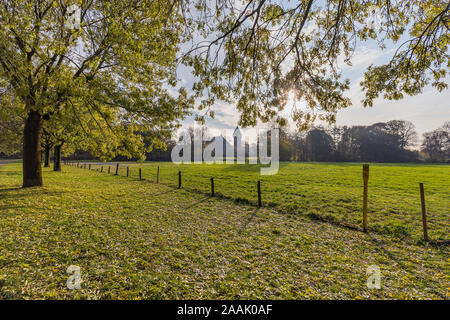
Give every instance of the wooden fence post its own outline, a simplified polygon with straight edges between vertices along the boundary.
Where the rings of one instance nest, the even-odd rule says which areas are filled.
[[[429,241],[427,229],[426,209],[425,203],[424,188],[423,183],[421,183],[419,184],[420,190],[421,203],[422,219],[423,229],[424,239],[425,241]]]
[[[178,189],[182,188],[181,187],[181,171],[179,171],[178,174]]]
[[[139,180],[142,180],[142,171],[140,167],[139,170]]]
[[[89,164],[89,170],[91,170],[91,164]]]
[[[261,193],[261,186],[260,181],[259,179],[257,183],[258,199],[258,207],[261,207],[262,206]]]
[[[127,166],[126,176],[129,177],[129,167]]]
[[[99,171],[103,172],[103,166],[101,166],[101,170]]]
[[[108,166],[108,174],[110,174],[111,168],[111,166]]]
[[[159,181],[159,176],[160,170],[158,165],[157,170],[157,178],[156,182],[158,185]]]
[[[119,167],[119,163],[117,163],[116,166],[116,170],[115,175],[118,175]]]
[[[211,184],[211,196],[214,197],[214,178],[212,177],[210,178]]]
[[[364,185],[363,190],[363,231],[367,233],[367,211],[368,203],[367,205],[368,199],[368,189],[369,169],[369,164],[363,164],[363,181]]]

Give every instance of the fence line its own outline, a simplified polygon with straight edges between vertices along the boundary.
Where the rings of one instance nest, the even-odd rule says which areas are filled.
[[[368,209],[368,190],[369,168],[369,164],[363,164],[363,194],[362,227],[362,231],[367,232],[368,230],[368,219],[367,215]],[[422,215],[423,232],[425,241],[429,241],[427,229],[427,224],[423,183],[420,183],[420,192]],[[156,175],[156,181],[143,177],[142,167],[139,167],[138,176],[139,181],[146,181],[160,183],[160,166],[157,166]],[[257,200],[256,205],[259,207],[263,207],[261,185],[261,181],[259,179],[256,185],[256,192]],[[80,165],[80,161],[66,161],[65,164],[68,165],[86,169],[86,163]],[[214,177],[210,177],[210,196],[212,197],[216,196],[215,188]],[[182,173],[179,169],[178,172],[173,175],[178,177],[178,189],[182,188]],[[120,169],[119,163],[116,163],[115,175],[119,177]],[[129,166],[126,166],[126,177],[131,177],[131,171]],[[206,193],[205,191],[194,187],[192,191]],[[219,194],[219,197],[223,198],[234,199],[223,194]],[[111,174],[111,165],[108,165],[108,169],[107,173]],[[103,164],[97,171],[103,173]],[[169,183],[164,183],[164,185],[175,187],[175,186]],[[245,199],[248,204],[252,204],[251,200]],[[92,163],[89,163],[89,171],[91,168]],[[443,241],[447,243],[447,240]]]

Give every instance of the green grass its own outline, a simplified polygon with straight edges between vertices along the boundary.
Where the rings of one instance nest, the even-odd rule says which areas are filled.
[[[261,180],[263,205],[276,208],[279,212],[307,216],[314,219],[324,219],[328,221],[360,227],[362,223],[362,165],[357,163],[281,163],[278,174],[270,176],[260,176],[260,166],[250,165],[177,165],[170,163],[121,163],[119,175],[126,175],[126,166],[130,166],[130,175],[134,178],[138,178],[138,167],[142,168],[143,179],[156,180],[156,167],[160,165],[160,182],[176,187],[178,183],[178,170],[182,170],[182,180],[183,188],[208,194],[210,190],[210,178],[215,177],[215,194],[243,203],[257,204],[257,180]],[[423,238],[419,188],[419,182],[424,183],[425,188],[429,230],[429,236],[435,240],[448,240],[450,228],[450,165],[399,164],[370,164],[368,224],[371,231],[419,240]],[[101,165],[94,165],[92,169],[97,169]]]
[[[65,166],[61,174],[44,168],[45,188],[21,189],[21,164],[11,164],[0,167],[0,299],[181,299],[242,299],[271,298],[275,299],[330,298],[377,298],[390,299],[425,298],[444,299],[449,297],[449,248],[400,240],[392,235],[381,233],[367,234],[315,220],[303,214],[281,214],[272,208],[257,208],[172,187]],[[297,165],[302,172],[289,179],[293,189],[285,189],[280,199],[299,199],[295,190],[307,182],[320,179],[322,187],[331,184],[331,172],[350,171],[349,175],[341,174],[341,184],[354,183],[348,198],[358,200],[359,182],[353,182],[352,176],[356,177],[359,166],[323,165]],[[71,264],[82,268],[82,290],[68,290],[66,269]],[[371,290],[366,287],[366,269],[371,264],[381,268],[381,290]],[[234,189],[226,189],[218,182],[217,191],[248,196],[253,194],[238,184]],[[433,167],[424,167],[426,182],[444,172]],[[399,168],[387,166],[374,166],[372,182],[385,181],[374,173]],[[307,195],[322,199],[333,194],[319,194],[316,186],[311,188]],[[222,168],[222,177],[238,177],[240,171]],[[242,180],[253,183],[249,169],[242,172]],[[169,166],[162,168],[163,182],[172,183],[168,178]],[[270,178],[264,178],[265,202],[267,198]],[[293,175],[295,166],[287,165],[285,176]],[[384,202],[387,208],[394,199],[392,191]],[[144,171],[148,179],[154,167],[147,165]],[[337,188],[332,190],[336,195],[344,192]],[[409,188],[400,192],[407,196]],[[188,166],[182,169],[188,176]],[[279,187],[273,183],[272,190]]]

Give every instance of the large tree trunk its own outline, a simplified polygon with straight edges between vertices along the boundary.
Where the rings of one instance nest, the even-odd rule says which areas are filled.
[[[44,167],[50,167],[50,145],[48,143],[45,145],[44,158]]]
[[[23,186],[24,188],[28,187],[41,186],[43,185],[42,179],[41,156],[41,135],[42,119],[40,114],[34,111],[30,111],[27,118],[25,120],[23,143]]]
[[[61,149],[62,145],[56,145],[54,148],[54,164],[53,171],[61,171]]]

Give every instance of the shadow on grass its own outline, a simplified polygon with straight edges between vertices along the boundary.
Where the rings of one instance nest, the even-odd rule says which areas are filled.
[[[239,234],[240,234],[245,231],[246,227],[252,222],[257,213],[260,209],[261,208],[256,208],[251,214],[247,220],[243,225],[241,229],[239,230]]]
[[[428,242],[429,245],[437,248],[441,248],[445,247],[450,246],[450,240],[432,240]]]
[[[22,175],[22,173],[18,171],[0,170],[0,176],[17,176]]]
[[[67,191],[48,191],[43,189],[39,187],[27,188],[26,189],[19,187],[13,187],[9,188],[6,188],[0,189],[0,198],[3,199],[24,198],[37,196],[35,195],[37,194],[48,195],[50,196],[61,195],[68,193]],[[17,191],[23,191],[21,190],[26,191],[31,190],[36,191],[32,193],[30,192],[26,192],[22,193]]]
[[[14,209],[23,209],[28,207],[25,206],[0,206],[0,212],[2,211]]]
[[[0,189],[0,195],[4,194],[5,193],[21,190],[24,188],[18,187],[12,187],[8,188]]]
[[[210,199],[211,199],[211,197],[207,197],[203,199],[194,203],[189,205],[190,206],[188,206],[183,209],[189,209],[198,205],[205,202]]]
[[[167,194],[173,192],[177,191],[179,189],[174,189],[176,188],[172,189],[156,194],[152,195],[155,196],[159,196]]]
[[[414,276],[421,278],[419,274],[415,273],[414,271],[410,271],[409,265],[413,262],[411,259],[408,259],[407,263],[405,263],[401,260],[404,260],[408,258],[400,259],[391,252],[384,247],[384,241],[380,241],[378,240],[369,233],[367,233],[367,234],[370,239],[375,245],[375,249],[389,257],[392,261],[396,262],[403,270],[408,272]],[[448,297],[433,289],[432,288],[433,293],[437,295],[443,299],[447,299]],[[433,280],[432,280],[430,281],[437,282]]]
[[[343,228],[356,231],[363,231],[362,228],[346,222],[336,218],[334,216],[328,215],[321,215],[316,213],[310,212],[304,213],[304,217],[305,216],[312,221],[324,222],[325,223],[333,225],[337,227]]]

